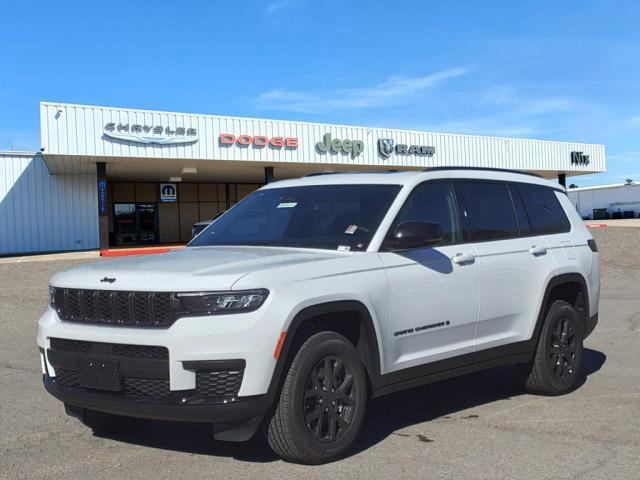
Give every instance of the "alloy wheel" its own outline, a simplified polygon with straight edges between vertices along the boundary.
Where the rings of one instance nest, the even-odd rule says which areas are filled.
[[[563,380],[574,374],[576,367],[576,355],[577,351],[576,334],[574,327],[569,318],[565,317],[560,317],[552,331],[551,338],[550,358],[552,371],[556,378]]]
[[[306,427],[316,438],[324,442],[332,442],[339,438],[348,430],[355,415],[357,389],[355,385],[353,374],[343,360],[336,356],[326,356],[313,367],[306,381],[304,393],[304,414]]]

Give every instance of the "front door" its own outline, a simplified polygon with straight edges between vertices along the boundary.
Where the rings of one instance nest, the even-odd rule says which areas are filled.
[[[404,221],[425,221],[439,223],[444,238],[439,245],[396,252],[383,251],[379,253],[382,262],[386,268],[389,288],[390,339],[389,371],[391,372],[473,352],[479,300],[479,269],[474,246],[462,244],[462,233],[456,200],[451,182],[426,182],[416,187],[410,195],[391,228]]]

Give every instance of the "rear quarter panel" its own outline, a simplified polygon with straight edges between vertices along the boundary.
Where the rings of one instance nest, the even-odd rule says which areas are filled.
[[[558,193],[556,194],[571,223],[571,231],[564,234],[551,235],[547,237],[555,257],[558,270],[558,274],[569,273],[580,273],[586,280],[589,296],[589,310],[591,317],[598,312],[600,291],[600,275],[599,254],[592,251],[587,242],[593,237],[566,194]]]

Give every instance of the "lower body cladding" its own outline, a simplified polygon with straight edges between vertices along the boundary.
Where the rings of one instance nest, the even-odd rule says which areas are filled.
[[[213,423],[216,439],[244,441],[253,435],[271,404],[266,394],[275,364],[275,358],[258,360],[243,353],[245,348],[251,348],[245,337],[242,348],[234,349],[233,329],[228,329],[227,335],[213,336],[201,333],[193,337],[184,336],[194,324],[205,319],[190,318],[178,321],[170,329],[156,330],[84,325],[60,321],[53,311],[48,311],[39,323],[38,340],[42,357],[44,384],[47,391],[66,405],[69,413],[84,409],[124,416],[165,420]],[[251,386],[246,382],[255,374],[264,380],[265,366],[268,370],[267,381]],[[219,342],[227,346],[218,348]],[[243,390],[251,393],[243,396]]]

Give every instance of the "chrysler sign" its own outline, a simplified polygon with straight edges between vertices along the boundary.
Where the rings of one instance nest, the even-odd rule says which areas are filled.
[[[197,129],[193,128],[178,127],[174,128],[167,126],[157,125],[127,124],[111,122],[105,125],[104,130],[104,135],[113,139],[126,141],[143,144],[148,144],[169,145],[194,143],[198,140],[197,133]]]
[[[410,145],[404,144],[396,144],[395,140],[383,138],[378,139],[378,150],[381,156],[387,158],[394,153],[402,155],[419,155],[432,157],[435,153],[435,147],[433,146]]]

